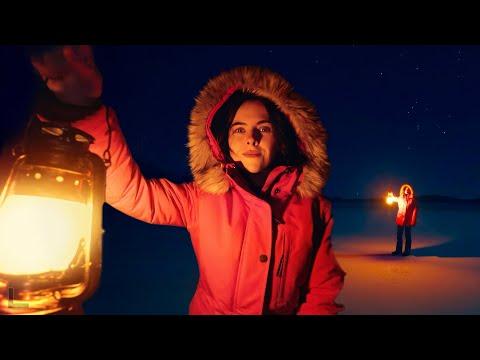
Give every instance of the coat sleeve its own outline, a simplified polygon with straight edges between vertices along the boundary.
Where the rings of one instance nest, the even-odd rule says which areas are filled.
[[[343,305],[336,304],[335,300],[343,287],[344,281],[345,273],[337,262],[332,248],[331,237],[334,221],[331,211],[331,203],[325,199],[321,199],[320,203],[320,217],[323,230],[315,236],[320,236],[320,243],[314,255],[313,262],[304,295],[302,297],[304,300],[300,305],[297,312],[298,315],[334,315],[343,310]]]
[[[197,189],[193,183],[177,184],[165,179],[146,179],[132,156],[120,127],[116,114],[112,109],[102,106],[92,114],[71,123],[73,127],[80,129],[93,136],[96,140],[90,146],[89,150],[102,158],[110,140],[111,166],[107,167],[106,178],[106,202],[118,210],[134,218],[148,223],[188,227],[194,222],[196,217]]]
[[[414,198],[413,203],[413,208],[412,213],[411,226],[415,226],[417,221],[417,218],[418,208],[416,200]]]

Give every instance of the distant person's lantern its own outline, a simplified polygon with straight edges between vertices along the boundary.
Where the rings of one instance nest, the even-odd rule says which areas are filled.
[[[389,205],[393,204],[395,198],[393,194],[393,192],[388,192],[387,198],[386,199],[386,203]]]
[[[45,122],[33,117],[27,129],[22,152],[17,156],[0,197],[0,313],[15,314],[46,314],[66,311],[81,304],[92,295],[98,286],[101,270],[102,238],[102,208],[105,196],[105,165],[101,158],[87,150],[93,140],[91,136],[66,124]]]

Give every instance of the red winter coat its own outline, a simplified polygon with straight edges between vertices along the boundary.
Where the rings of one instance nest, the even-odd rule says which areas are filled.
[[[410,226],[412,227],[416,225],[417,211],[417,207],[415,198],[412,195],[408,196],[404,195],[397,198],[398,206],[398,210],[396,220],[396,224],[400,226]]]
[[[331,242],[333,222],[330,202],[320,195],[328,168],[328,162],[325,149],[325,131],[317,120],[313,107],[297,95],[282,77],[265,69],[246,67],[235,69],[211,80],[201,92],[192,111],[189,132],[190,165],[194,179],[192,183],[176,184],[166,179],[145,179],[130,153],[114,112],[110,110],[112,166],[107,169],[106,201],[112,206],[130,216],[149,223],[184,227],[189,231],[199,268],[199,282],[189,308],[189,314],[261,314],[265,312],[283,314],[334,314],[342,309],[334,301],[342,288],[345,275],[335,258]],[[219,160],[220,148],[210,132],[210,122],[215,112],[236,88],[254,89],[260,94],[274,101],[289,118],[303,144],[309,162],[302,168],[279,166],[271,170],[264,187],[267,200],[260,199],[245,188],[237,170],[231,165],[222,164]],[[108,132],[105,107],[72,125],[94,136],[97,141],[89,148],[101,157],[108,144]],[[264,305],[267,292],[270,302]]]
[[[400,190],[399,197],[395,197],[394,199],[398,204],[398,210],[396,218],[396,224],[399,226],[408,226],[412,227],[416,225],[416,222],[418,209],[416,201],[414,197],[414,192],[412,187],[407,184],[403,184]],[[409,188],[410,194],[408,195],[404,194],[405,188]]]

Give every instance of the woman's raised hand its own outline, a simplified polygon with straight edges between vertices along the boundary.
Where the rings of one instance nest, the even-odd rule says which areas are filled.
[[[67,45],[57,47],[44,53],[31,56],[31,63],[47,86],[56,96],[63,103],[80,106],[88,106],[95,102],[102,94],[102,88],[103,80],[101,74],[97,68],[94,59],[92,48],[88,45]]]

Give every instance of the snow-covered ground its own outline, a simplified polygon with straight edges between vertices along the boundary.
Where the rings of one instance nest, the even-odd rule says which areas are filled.
[[[340,264],[347,274],[344,288],[338,300],[346,306],[345,314],[480,314],[480,239],[477,232],[480,215],[480,205],[449,203],[420,203],[418,222],[413,231],[413,257],[395,257],[389,254],[395,249],[396,237],[395,206],[362,202],[334,202],[335,227],[333,237],[335,251]]]

